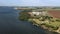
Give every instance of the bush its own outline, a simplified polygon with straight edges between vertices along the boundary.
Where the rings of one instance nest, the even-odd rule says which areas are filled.
[[[53,30],[57,30],[58,28],[59,27],[54,27]]]
[[[30,16],[27,12],[22,12],[24,13],[20,13],[19,20],[26,21],[28,20]]]
[[[59,18],[58,20],[57,18],[56,21],[60,22]]]
[[[59,28],[51,25],[44,24],[47,26],[45,27],[50,27],[54,30],[57,30]]]
[[[42,23],[41,25],[46,25],[46,23]]]
[[[57,25],[56,27],[51,25],[45,24],[47,23],[43,23],[40,25],[45,25],[46,27],[51,28],[54,30],[57,30],[58,29]]]

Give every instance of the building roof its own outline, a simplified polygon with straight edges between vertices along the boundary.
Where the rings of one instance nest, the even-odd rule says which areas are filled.
[[[52,16],[56,18],[60,18],[60,10],[49,10],[48,13]]]

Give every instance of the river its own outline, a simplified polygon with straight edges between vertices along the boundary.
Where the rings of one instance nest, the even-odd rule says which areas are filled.
[[[17,14],[21,11],[13,9],[13,7],[7,7],[3,6],[5,7],[0,7],[0,34],[2,33],[5,34],[54,34],[51,32],[47,32],[41,28],[34,26],[29,22],[25,21],[22,21],[18,20],[18,15],[20,14]]]

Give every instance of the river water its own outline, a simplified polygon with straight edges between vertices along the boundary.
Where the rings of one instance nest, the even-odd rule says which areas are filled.
[[[7,34],[54,34],[51,32],[47,32],[41,28],[34,26],[30,23],[26,21],[22,21],[18,20],[18,15],[20,14],[17,14],[21,11],[13,9],[13,7],[0,7],[0,33]]]

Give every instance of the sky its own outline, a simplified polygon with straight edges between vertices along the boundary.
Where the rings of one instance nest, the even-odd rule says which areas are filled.
[[[60,0],[0,0],[0,6],[60,6]]]

